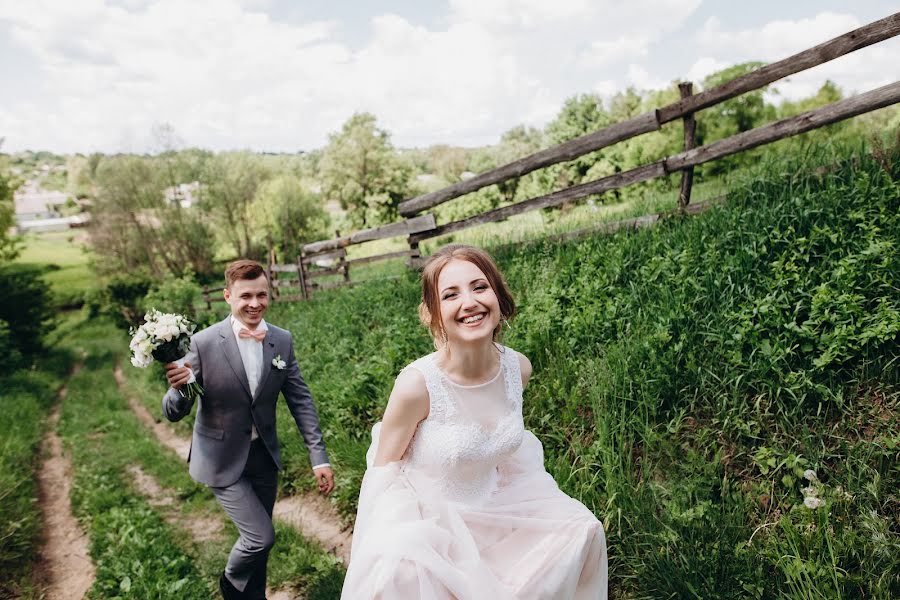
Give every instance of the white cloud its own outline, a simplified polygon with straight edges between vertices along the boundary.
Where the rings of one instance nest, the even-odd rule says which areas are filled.
[[[696,85],[701,83],[708,76],[731,65],[731,63],[721,61],[711,57],[701,57],[689,69],[685,76],[685,80],[692,82]]]
[[[629,84],[640,90],[659,90],[668,87],[670,82],[652,76],[646,69],[639,65],[635,64],[630,64],[628,68],[628,73],[627,77]]]
[[[309,149],[322,146],[354,111],[371,111],[400,147],[436,143],[480,144],[495,142],[502,132],[520,123],[541,126],[557,113],[566,97],[592,90],[611,95],[626,63],[632,63],[627,80],[641,87],[654,87],[658,83],[637,63],[664,34],[681,26],[701,0],[636,0],[626,4],[605,0],[452,0],[441,27],[422,27],[397,14],[372,17],[370,38],[350,48],[339,23],[327,21],[278,22],[266,13],[267,0],[86,0],[75,2],[0,0],[0,33],[8,31],[9,41],[39,63],[39,82],[4,104],[0,114],[0,134],[7,137],[6,149],[47,148],[63,151],[117,150],[149,135],[153,123],[169,122],[188,144],[217,149],[247,147],[272,150]]]
[[[621,36],[613,40],[597,40],[592,42],[588,48],[580,54],[579,59],[583,65],[590,67],[603,66],[618,63],[622,61],[631,61],[647,55],[650,43],[650,39],[646,36],[638,34],[631,36]]]
[[[719,19],[712,17],[706,21],[698,36],[699,43],[705,50],[714,55],[725,65],[754,60],[769,62],[777,61],[860,27],[862,23],[854,15],[823,12],[811,18],[792,21],[773,21],[756,28],[733,31],[724,30]],[[900,54],[900,39],[894,38],[855,52],[773,84],[781,97],[793,100],[811,95],[828,79],[834,81],[847,93],[867,91],[896,80],[898,72],[897,58]]]

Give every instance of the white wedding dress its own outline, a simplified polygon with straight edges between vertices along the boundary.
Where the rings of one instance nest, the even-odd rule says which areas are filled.
[[[479,386],[456,385],[436,366],[434,354],[423,357],[406,367],[419,370],[425,378],[430,399],[430,414],[419,425],[403,459],[382,467],[373,467],[381,423],[372,427],[373,442],[367,454],[368,469],[362,483],[350,562],[341,597],[348,600],[378,600],[455,599],[462,600],[563,599],[592,600],[607,598],[607,557],[603,526],[585,506],[561,492],[544,467],[542,445],[532,433],[524,430],[522,415],[522,386],[518,356],[511,349],[501,346],[500,370],[494,379]]]

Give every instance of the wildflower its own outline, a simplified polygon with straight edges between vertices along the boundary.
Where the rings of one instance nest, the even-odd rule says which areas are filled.
[[[821,499],[812,496],[808,496],[804,498],[804,504],[808,509],[814,510],[821,506],[823,502]]]
[[[811,482],[817,482],[818,478],[816,473],[813,469],[808,469],[804,471],[803,476],[805,479]]]

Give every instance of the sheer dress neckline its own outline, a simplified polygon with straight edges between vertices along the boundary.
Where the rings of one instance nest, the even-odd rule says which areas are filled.
[[[453,380],[445,370],[438,365],[435,357],[434,361],[434,365],[438,372],[442,375],[445,380],[455,387],[466,389],[471,389],[485,387],[497,381],[503,371],[502,357],[498,362],[497,372],[486,381],[481,383],[468,385],[459,383]]]

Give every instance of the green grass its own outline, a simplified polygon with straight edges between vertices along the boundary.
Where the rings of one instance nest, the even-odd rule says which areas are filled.
[[[84,232],[62,231],[61,232],[31,233],[25,235],[23,251],[16,262],[46,266],[48,270],[44,278],[50,286],[58,304],[62,306],[79,306],[83,300],[85,293],[98,288],[97,278],[90,268],[89,263],[90,256],[83,243],[77,241]]]
[[[206,487],[191,481],[184,461],[162,446],[132,412],[112,378],[113,367],[127,352],[127,338],[111,324],[101,321],[88,321],[72,325],[61,339],[70,352],[84,356],[85,368],[71,380],[59,430],[73,461],[76,476],[72,494],[74,512],[89,531],[91,556],[97,570],[97,580],[89,595],[93,598],[216,598],[216,581],[237,533]],[[278,528],[278,539],[270,565],[270,585],[289,585],[301,591],[309,598],[333,598],[342,583],[343,570],[334,558],[316,545],[283,528]],[[137,464],[163,487],[174,492],[176,502],[174,507],[154,507],[135,489],[127,468]],[[125,365],[127,393],[137,393],[155,415],[160,412],[161,385],[152,385],[149,372],[145,375]],[[220,541],[195,543],[187,529],[177,525],[197,516],[220,518],[224,534]]]
[[[565,491],[582,501],[604,521],[608,535],[613,597],[791,597],[896,597],[900,592],[900,503],[898,362],[900,358],[900,247],[900,156],[882,166],[861,148],[814,147],[783,160],[768,160],[735,184],[726,203],[694,218],[673,218],[650,229],[560,243],[541,241],[498,248],[496,254],[522,309],[505,341],[531,358],[536,370],[525,397],[525,423],[544,443],[547,467]],[[354,513],[370,426],[380,418],[394,378],[405,364],[433,349],[415,314],[420,291],[414,274],[405,273],[396,281],[370,283],[320,294],[310,303],[275,304],[269,319],[294,331],[298,361],[316,397],[338,479],[337,500],[348,518]],[[815,469],[824,506],[812,511],[803,505],[803,470]],[[287,474],[304,486],[301,441],[286,440]]]
[[[41,524],[41,516],[37,501],[37,489],[34,473],[38,466],[40,441],[45,428],[45,418],[56,398],[56,394],[64,379],[69,357],[58,352],[45,355],[40,371],[21,370],[0,378],[0,404],[3,408],[0,418],[0,425],[4,433],[0,441],[0,570],[4,575],[0,584],[0,597],[38,597],[39,593],[34,580],[33,565],[36,557]]]

